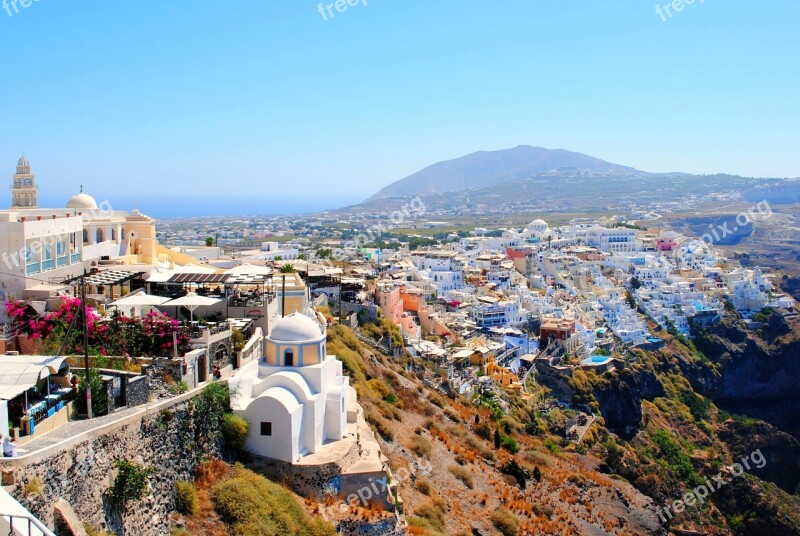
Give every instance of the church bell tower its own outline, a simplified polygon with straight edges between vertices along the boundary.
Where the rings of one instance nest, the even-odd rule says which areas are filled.
[[[16,173],[13,177],[12,192],[12,209],[31,208],[37,208],[37,193],[38,187],[35,183],[35,177],[31,172],[31,167],[29,162],[23,153],[17,164]]]

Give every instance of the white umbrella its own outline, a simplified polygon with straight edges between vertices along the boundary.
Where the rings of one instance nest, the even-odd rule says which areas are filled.
[[[170,298],[151,295],[144,293],[138,293],[136,294],[130,294],[113,302],[112,305],[117,306],[129,307],[144,306],[156,306],[161,305],[170,300]]]
[[[160,304],[163,306],[168,306],[185,307],[190,310],[190,320],[193,321],[193,311],[199,307],[214,305],[220,302],[222,300],[198,295],[193,292],[182,297]]]
[[[269,275],[273,273],[272,268],[244,263],[244,264],[225,270],[223,273],[227,275]]]

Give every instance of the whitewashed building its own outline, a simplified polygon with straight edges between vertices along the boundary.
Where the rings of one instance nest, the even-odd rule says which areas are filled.
[[[343,372],[342,363],[335,356],[327,354],[325,329],[321,323],[298,311],[275,322],[265,342],[265,357],[245,365],[231,381],[231,388],[239,393],[233,402],[234,412],[244,417],[250,425],[245,447],[257,455],[296,464],[302,457],[319,452],[327,443],[342,440],[347,432],[348,417],[355,423],[355,413],[348,415],[348,404],[354,405],[356,394]]]

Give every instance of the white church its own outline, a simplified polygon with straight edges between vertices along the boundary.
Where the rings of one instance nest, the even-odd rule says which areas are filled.
[[[277,320],[265,341],[265,357],[243,367],[231,381],[231,388],[239,391],[233,401],[234,412],[245,418],[251,424],[245,447],[256,455],[296,464],[304,457],[320,452],[327,444],[345,439],[349,423],[356,422],[356,393],[343,373],[342,362],[326,352],[326,335],[324,325],[314,318],[299,311]]]

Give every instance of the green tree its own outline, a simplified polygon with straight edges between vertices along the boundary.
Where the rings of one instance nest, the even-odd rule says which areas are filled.
[[[215,240],[214,238],[209,236],[205,239],[205,243],[207,247],[211,247],[214,246],[215,242]]]
[[[110,502],[124,512],[127,508],[130,502],[141,500],[147,494],[148,480],[154,470],[149,467],[145,467],[129,462],[126,459],[115,463],[118,473],[113,484],[112,488],[108,490],[108,495]]]
[[[289,263],[285,263],[287,264],[283,264],[279,269],[279,272],[284,274],[291,273],[295,273],[295,269],[293,265]]]
[[[636,302],[635,298],[632,293],[628,290],[626,290],[625,293],[625,299],[628,304],[631,308],[636,308]]]

